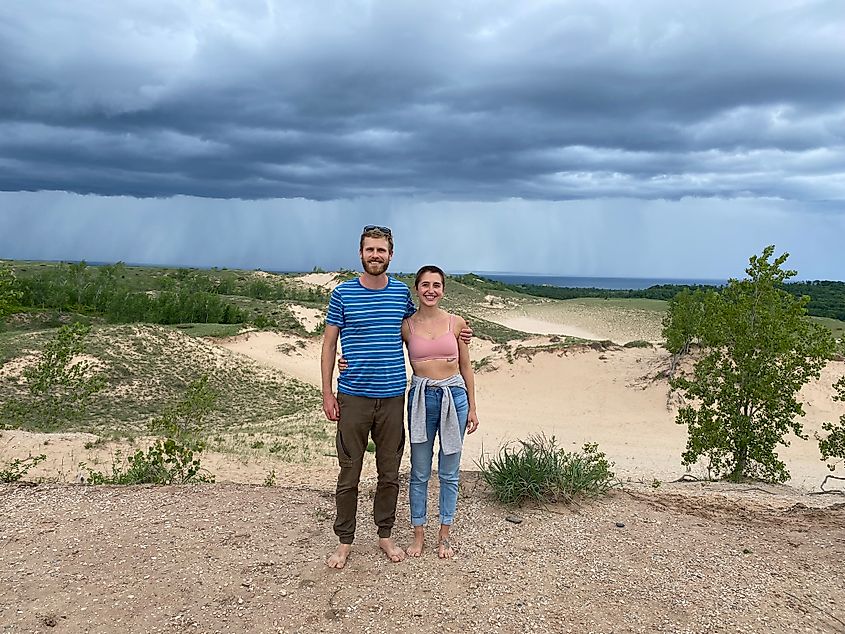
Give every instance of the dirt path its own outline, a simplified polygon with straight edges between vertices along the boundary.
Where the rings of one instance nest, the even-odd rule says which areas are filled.
[[[521,525],[507,522],[508,511],[490,501],[472,473],[464,475],[456,536],[459,558],[443,563],[427,551],[422,559],[392,565],[379,555],[372,540],[371,507],[372,477],[362,483],[358,542],[346,571],[326,569],[322,558],[334,546],[332,489],[328,483],[289,488],[223,484],[187,487],[0,486],[0,633],[44,632],[369,632],[845,632],[845,509],[840,498],[799,494],[787,490],[691,484],[665,486],[656,492],[641,486],[577,508],[523,509]],[[397,535],[404,546],[408,540],[406,487],[402,486]]]

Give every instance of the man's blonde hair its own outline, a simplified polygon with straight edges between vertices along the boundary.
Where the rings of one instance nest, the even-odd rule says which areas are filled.
[[[365,228],[361,235],[359,247],[359,251],[362,251],[365,238],[370,238],[385,239],[388,241],[389,251],[392,255],[394,248],[392,234],[389,230],[385,231],[383,227],[374,227],[372,228]]]

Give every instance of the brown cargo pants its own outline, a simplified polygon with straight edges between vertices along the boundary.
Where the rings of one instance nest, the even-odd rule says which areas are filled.
[[[336,491],[336,504],[337,512],[334,531],[342,544],[351,544],[355,536],[359,478],[370,434],[376,447],[375,453],[378,479],[374,501],[373,514],[380,538],[390,537],[395,520],[398,491],[398,474],[405,443],[404,420],[404,394],[395,397],[380,399],[361,397],[337,393],[340,412],[336,436],[337,453],[340,469]]]

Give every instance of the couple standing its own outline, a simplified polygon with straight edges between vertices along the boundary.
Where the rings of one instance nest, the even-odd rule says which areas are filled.
[[[472,433],[477,427],[473,375],[468,349],[471,332],[463,319],[438,308],[445,288],[445,274],[436,266],[423,266],[414,280],[420,308],[415,308],[407,285],[385,274],[393,254],[393,238],[389,227],[366,226],[360,238],[361,276],[338,285],[331,294],[321,356],[323,407],[327,419],[337,422],[336,446],[340,469],[336,492],[337,514],[333,530],[340,540],[336,551],[327,558],[328,567],[344,568],[355,534],[359,479],[369,435],[374,439],[378,479],[373,512],[381,549],[393,563],[404,560],[406,554],[392,539],[399,485],[398,474],[405,443],[404,416],[404,392],[406,384],[403,342],[407,345],[413,372],[408,399],[408,417],[411,447],[410,507],[414,538],[406,553],[412,556],[422,555],[427,511],[427,490],[432,464],[434,436],[439,435],[440,524],[438,555],[449,559],[454,553],[448,537],[457,504],[459,468],[464,432]],[[333,391],[333,376],[339,336],[343,350],[336,396]]]

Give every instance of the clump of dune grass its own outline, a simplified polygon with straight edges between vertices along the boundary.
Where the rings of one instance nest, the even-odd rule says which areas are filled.
[[[599,449],[597,444],[586,443],[580,452],[568,452],[557,446],[556,438],[540,434],[514,444],[503,446],[495,456],[483,457],[476,463],[485,481],[499,502],[510,505],[531,501],[541,503],[570,502],[577,498],[592,498],[603,494],[618,483],[612,470],[613,465]]]
[[[634,340],[623,344],[623,348],[650,348],[654,346],[648,341],[642,340]]]

